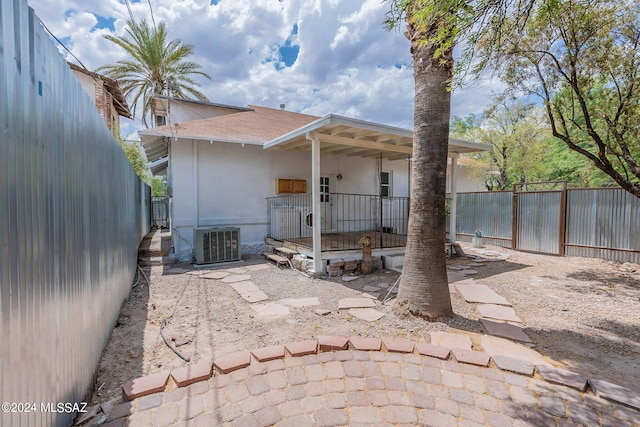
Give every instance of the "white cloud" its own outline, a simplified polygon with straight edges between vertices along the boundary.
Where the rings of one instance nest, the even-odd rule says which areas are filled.
[[[355,1],[347,0],[220,0],[217,5],[210,5],[210,0],[151,0],[155,21],[166,20],[170,37],[195,46],[194,60],[212,77],[211,81],[199,79],[203,91],[212,102],[240,105],[255,104],[275,107],[284,102],[289,110],[319,115],[334,113],[389,124],[411,127],[413,116],[413,77],[408,42],[400,31],[385,31],[383,23],[389,3],[373,0]],[[59,38],[63,38],[87,67],[91,69],[123,59],[123,51],[103,37],[113,31],[103,27],[103,18],[111,19],[115,34],[122,35],[129,15],[126,5],[118,0],[66,0],[62,9],[58,0],[29,0],[37,14]],[[482,112],[492,85],[454,91],[452,103],[452,115],[463,115]],[[278,49],[288,41],[299,48],[297,60],[291,67],[284,67]],[[135,19],[150,19],[148,1],[130,2]],[[298,34],[292,35],[293,26],[297,24]]]

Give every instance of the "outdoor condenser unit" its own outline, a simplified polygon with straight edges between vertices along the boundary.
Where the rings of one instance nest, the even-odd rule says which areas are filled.
[[[196,264],[206,264],[240,260],[240,228],[225,227],[227,228],[195,228],[195,235]]]

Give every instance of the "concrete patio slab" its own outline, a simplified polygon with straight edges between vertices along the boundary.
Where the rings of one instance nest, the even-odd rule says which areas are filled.
[[[482,348],[493,357],[500,356],[523,360],[535,365],[548,364],[541,354],[523,345],[501,338],[485,335],[483,335],[480,340]]]
[[[532,342],[531,340],[524,332],[520,327],[507,323],[500,322],[496,322],[485,319],[480,319],[482,324],[490,335],[501,337],[523,342]]]
[[[431,344],[437,345],[443,347],[450,349],[454,348],[458,348],[471,350],[472,346],[471,339],[467,335],[457,334],[440,331],[431,332]]]
[[[233,283],[238,282],[247,281],[251,279],[251,275],[229,275],[221,280],[222,282],[227,283]]]
[[[511,306],[511,303],[491,289],[485,285],[476,284],[472,285],[461,285],[456,287],[466,301],[472,303],[477,303],[494,304]]]
[[[517,316],[513,308],[506,306],[494,304],[479,304],[477,307],[482,317],[492,319],[496,319],[506,321],[516,322],[521,323],[521,319]]]
[[[282,299],[277,302],[294,307],[302,307],[315,306],[320,305],[320,300],[316,297],[309,297],[305,298],[292,298]]]
[[[359,319],[364,320],[370,322],[376,321],[383,317],[384,313],[381,312],[372,308],[356,308],[348,310],[349,314]]]
[[[345,298],[338,301],[338,309],[364,308],[368,308],[376,306],[375,302],[369,298]]]

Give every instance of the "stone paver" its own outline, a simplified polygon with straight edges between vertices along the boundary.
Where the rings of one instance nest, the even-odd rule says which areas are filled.
[[[510,302],[485,285],[475,284],[468,285],[457,285],[456,288],[467,302],[474,303],[496,304],[501,305],[511,306]]]
[[[351,315],[359,319],[371,322],[378,320],[384,316],[384,313],[381,312],[372,308],[353,308],[348,311],[350,315]]]
[[[226,277],[220,280],[224,283],[233,283],[247,281],[251,279],[251,275],[244,275],[240,274],[240,275],[233,274]]]
[[[338,301],[338,308],[341,309],[366,308],[370,308],[376,306],[375,302],[369,298],[344,298]]]
[[[467,349],[471,350],[472,343],[470,338],[466,335],[450,333],[446,332],[436,331],[431,333],[431,344],[432,344],[451,349],[452,348],[458,348]]]
[[[290,312],[289,308],[281,304],[274,302],[270,302],[263,304],[252,304],[251,307],[258,315],[267,318],[282,317],[287,316]]]
[[[205,273],[198,275],[202,278],[208,279],[219,280],[223,279],[231,274],[231,273],[224,271],[211,271],[209,272],[203,272]]]
[[[547,364],[543,356],[534,350],[520,344],[502,338],[485,335],[481,337],[481,345],[485,351],[493,357],[496,356],[503,356],[515,359],[519,359],[529,362],[534,365],[538,365]]]
[[[294,307],[301,307],[316,306],[321,304],[317,297],[309,297],[307,298],[294,298],[282,299],[277,302]]]
[[[501,305],[493,304],[479,304],[477,307],[482,317],[492,319],[498,319],[496,320],[515,322],[522,323],[521,319],[517,316],[513,308]]]
[[[522,329],[518,326],[503,322],[496,322],[485,319],[480,319],[482,324],[486,328],[488,333],[491,335],[510,339],[523,342],[532,342],[530,338],[526,335]]]
[[[528,376],[532,361],[496,354],[491,355],[501,369],[460,363],[464,361],[484,365],[490,355],[467,348],[452,348],[453,358],[442,360],[432,356],[449,354],[449,347],[413,342],[395,338],[375,338],[320,336],[314,339],[230,354],[214,360],[216,370],[210,378],[207,362],[191,365],[202,379],[184,388],[169,386],[167,390],[136,398],[129,402],[115,401],[103,406],[103,411],[109,412],[105,426],[144,425],[162,426],[171,425],[288,426],[343,426],[421,425],[434,426],[513,426],[569,425],[610,426],[637,425],[640,415],[640,393],[597,379],[588,381],[595,394],[581,390],[582,375],[543,365],[536,366],[542,380]],[[515,349],[518,357],[520,348],[489,340],[491,351]],[[195,377],[180,367],[171,374],[187,382]],[[386,351],[396,348],[410,352],[402,353]],[[340,350],[348,343],[352,350]],[[141,384],[140,378],[129,383]]]

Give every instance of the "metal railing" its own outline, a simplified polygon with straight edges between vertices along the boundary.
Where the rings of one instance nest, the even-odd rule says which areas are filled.
[[[402,247],[406,245],[406,241],[409,207],[409,197],[390,197],[386,198],[375,195],[337,193],[321,194],[320,210],[321,219],[322,251],[352,250],[361,248],[360,239],[365,236],[371,237],[373,248],[381,248]],[[278,240],[291,242],[306,248],[312,248],[313,218],[311,193],[301,195],[286,195],[267,198],[268,237]]]

